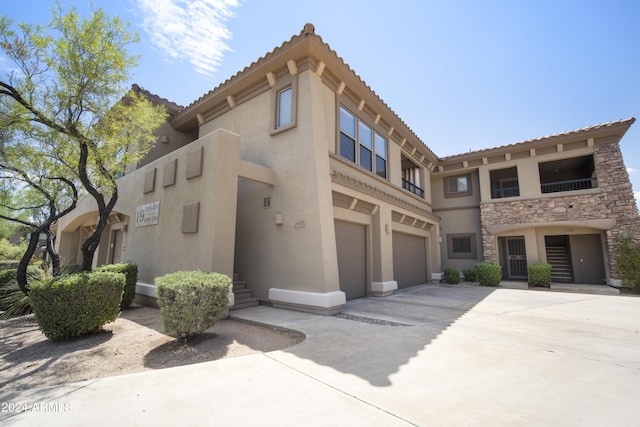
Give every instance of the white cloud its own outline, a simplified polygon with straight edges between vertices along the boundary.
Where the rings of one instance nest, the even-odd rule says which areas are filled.
[[[636,169],[632,167],[627,167],[626,169],[629,174],[636,172],[637,172],[637,169]]]
[[[143,28],[149,35],[153,43],[163,54],[172,59],[181,60],[187,60],[193,64],[196,72],[205,75],[210,75],[214,73],[220,64],[225,52],[231,50],[226,42],[231,39],[231,34],[225,24],[226,20],[234,16],[231,8],[239,6],[238,0],[137,0],[138,6],[143,15]]]

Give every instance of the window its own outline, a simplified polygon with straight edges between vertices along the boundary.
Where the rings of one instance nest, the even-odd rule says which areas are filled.
[[[353,162],[385,179],[387,176],[386,168],[387,160],[387,140],[365,123],[361,121],[350,112],[344,108],[340,106],[340,145],[339,150],[341,157]]]
[[[476,236],[473,232],[468,234],[447,234],[448,258],[469,259],[477,259]]]
[[[445,192],[445,198],[455,197],[468,196],[472,194],[471,183],[470,175],[465,175],[451,177],[444,178]]]
[[[270,135],[274,135],[296,127],[297,111],[297,79],[293,76],[283,76],[278,79],[277,83],[273,88],[271,92],[271,124]]]
[[[277,122],[276,127],[279,128],[288,125],[292,123],[292,87],[289,87],[279,92],[278,91],[277,100]]]

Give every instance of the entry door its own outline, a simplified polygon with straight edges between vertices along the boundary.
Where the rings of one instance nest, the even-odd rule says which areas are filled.
[[[600,235],[596,234],[587,234],[583,235],[574,235],[570,236],[570,241],[573,265],[574,267],[574,281],[577,283],[592,284],[605,284],[605,277],[604,260]]]
[[[351,299],[366,296],[367,289],[366,276],[366,227],[363,225],[340,221],[335,221],[336,243],[340,288],[346,295],[346,299]]]
[[[120,263],[121,261],[122,246],[123,234],[121,230],[115,230],[112,232],[111,251],[111,263],[114,264]]]
[[[528,277],[526,253],[525,240],[523,237],[510,237],[506,239],[507,258],[508,278],[517,279],[525,279]]]

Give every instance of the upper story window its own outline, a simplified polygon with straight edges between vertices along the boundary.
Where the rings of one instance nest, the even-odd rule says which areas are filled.
[[[449,177],[444,178],[445,192],[445,198],[455,197],[470,196],[472,193],[471,182],[471,178],[469,174]]]
[[[491,199],[510,197],[515,197],[520,195],[518,177],[517,167],[513,167],[509,168],[490,171]]]
[[[292,97],[293,90],[291,86],[285,89],[278,92],[277,97],[277,110],[276,127],[279,128],[291,124],[293,120],[292,114],[293,110],[292,105],[293,95]]]
[[[598,183],[593,156],[592,155],[539,163],[539,169],[541,188],[541,193],[548,193],[569,191],[589,189],[598,187]]]
[[[387,140],[365,123],[361,121],[354,115],[343,107],[340,107],[340,154],[343,158],[347,159],[376,174],[381,177],[386,179],[387,175],[386,164],[387,166]]]
[[[274,135],[296,127],[297,111],[297,104],[296,100],[297,94],[297,79],[293,76],[280,76],[277,83],[273,88],[271,94],[271,102],[272,106],[270,135]]]

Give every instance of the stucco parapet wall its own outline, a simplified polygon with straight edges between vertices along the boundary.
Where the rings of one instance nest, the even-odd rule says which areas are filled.
[[[269,288],[269,300],[273,303],[274,307],[285,308],[309,312],[331,315],[336,313],[346,302],[346,294],[341,291],[335,291],[323,293],[308,292],[275,288]]]
[[[432,220],[436,223],[440,222],[440,218],[433,214],[431,205],[424,200],[405,191],[380,178],[369,176],[364,176],[362,173],[352,169],[350,165],[345,165],[343,162],[332,155],[331,174],[332,182],[337,183],[375,198],[405,209]]]

